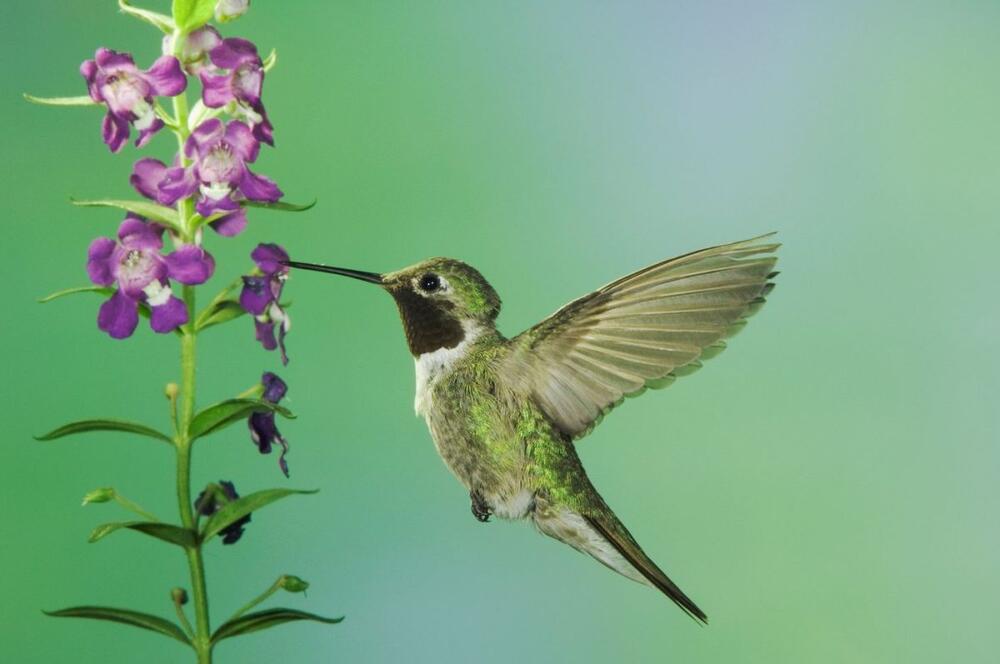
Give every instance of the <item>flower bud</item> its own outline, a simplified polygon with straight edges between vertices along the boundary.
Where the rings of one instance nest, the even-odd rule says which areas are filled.
[[[164,393],[167,399],[174,402],[177,398],[179,393],[179,387],[176,383],[170,382],[172,383],[167,383],[164,389]]]
[[[219,0],[216,5],[215,10],[215,16],[217,21],[224,23],[235,19],[241,16],[247,12],[249,8],[250,0]]]
[[[84,506],[93,503],[104,503],[113,500],[116,494],[115,490],[110,487],[103,487],[90,491],[83,497],[82,504]]]
[[[187,604],[188,600],[188,595],[185,589],[178,587],[176,587],[171,590],[171,597],[173,601],[176,605],[181,606]]]
[[[293,593],[304,592],[309,586],[308,582],[294,575],[283,575],[279,580],[279,586],[286,591]]]

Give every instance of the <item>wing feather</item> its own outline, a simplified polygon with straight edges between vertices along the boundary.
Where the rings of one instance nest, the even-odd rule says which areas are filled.
[[[773,234],[735,243],[713,247],[660,262],[617,280],[584,297],[570,303],[545,320],[511,340],[510,373],[562,430],[576,439],[586,434],[619,402],[648,388],[661,388],[701,367],[701,361],[716,356],[727,346],[723,340],[738,332],[772,289],[778,243],[768,241]]]

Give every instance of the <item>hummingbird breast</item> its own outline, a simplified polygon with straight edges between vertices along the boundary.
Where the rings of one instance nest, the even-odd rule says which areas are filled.
[[[532,480],[527,443],[517,428],[526,403],[498,372],[499,362],[508,350],[507,341],[491,330],[470,327],[459,346],[423,354],[416,359],[417,391],[415,406],[418,413],[424,416],[438,452],[446,465],[467,489],[481,494],[497,516],[508,518],[525,518],[534,507],[535,484]]]

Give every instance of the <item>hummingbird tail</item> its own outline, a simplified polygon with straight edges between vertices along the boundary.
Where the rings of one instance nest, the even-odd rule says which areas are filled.
[[[608,519],[598,517],[584,516],[583,518],[642,576],[644,581],[661,591],[690,616],[703,624],[707,624],[708,617],[640,548],[638,544],[621,522],[612,516]]]
[[[621,522],[610,512],[598,515],[584,515],[564,507],[545,506],[535,512],[534,521],[539,530],[545,534],[564,542],[589,555],[611,569],[633,580],[653,587],[661,591],[690,616],[701,623],[708,624],[707,616],[642,550],[638,544]]]

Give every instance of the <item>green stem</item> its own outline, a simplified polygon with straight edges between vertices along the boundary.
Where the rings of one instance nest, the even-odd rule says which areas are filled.
[[[270,587],[258,596],[243,606],[232,615],[229,619],[229,621],[234,620],[247,612],[262,602],[281,589],[282,579],[279,577]]]
[[[136,503],[123,496],[116,491],[114,499],[121,506],[145,518],[150,521],[157,522],[161,521],[156,516],[144,509]]]
[[[181,521],[185,528],[195,529],[196,521],[192,506],[190,479],[192,444],[188,431],[194,414],[196,381],[196,299],[194,287],[183,286],[183,297],[188,313],[188,322],[182,328],[180,359],[181,363],[180,410],[176,442],[177,456],[177,495]],[[198,542],[195,546],[185,549],[191,580],[192,597],[195,613],[195,633],[192,642],[199,664],[212,664],[212,650],[208,603],[204,565],[201,548],[202,543]],[[190,161],[184,156],[184,144],[189,134],[188,125],[189,110],[186,92],[173,97],[173,107],[181,165],[187,167]],[[183,232],[181,240],[186,243],[194,242],[193,215],[193,200],[189,197],[178,201],[177,210]],[[174,35],[175,50],[182,48],[184,35],[178,32]]]

